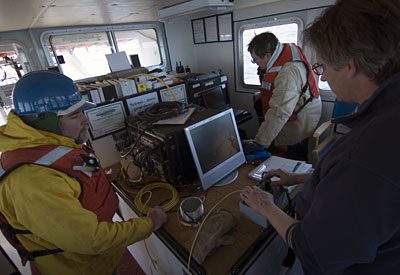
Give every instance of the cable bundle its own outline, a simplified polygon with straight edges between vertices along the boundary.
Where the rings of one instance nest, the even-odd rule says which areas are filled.
[[[153,122],[163,119],[167,119],[172,117],[177,116],[182,113],[185,109],[184,104],[180,102],[176,101],[171,101],[173,102],[160,102],[153,105],[148,108],[144,111],[138,114],[137,119],[139,120],[143,120]]]
[[[165,212],[166,212],[172,209],[179,201],[179,195],[176,189],[171,185],[166,183],[160,183],[162,182],[158,183],[155,183],[149,184],[145,186],[141,189],[139,191],[136,195],[134,201],[135,204],[138,210],[142,213],[147,214],[152,208],[148,207],[147,205],[151,198],[152,193],[151,190],[158,189],[156,188],[170,190],[172,194],[171,197],[170,201],[162,205],[161,206]],[[142,199],[145,194],[149,194],[149,196],[146,201],[147,202],[143,203]]]

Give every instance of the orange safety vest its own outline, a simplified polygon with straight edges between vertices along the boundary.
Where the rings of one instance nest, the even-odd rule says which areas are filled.
[[[0,179],[4,178],[12,171],[25,164],[35,164],[55,169],[64,173],[77,180],[81,185],[81,193],[79,199],[82,207],[95,213],[99,221],[111,221],[118,208],[118,199],[104,171],[100,166],[91,149],[85,146],[83,149],[76,149],[64,146],[46,145],[30,148],[24,148],[11,151],[3,152],[1,158]],[[44,250],[39,251],[29,252],[25,249],[16,237],[16,234],[33,234],[28,230],[18,230],[11,227],[8,223],[4,216],[0,212],[0,222],[1,230],[4,235],[17,250],[21,258],[22,264],[25,265],[28,260],[32,261],[35,257],[64,252],[60,249]]]
[[[301,96],[305,93],[308,87],[310,88],[310,93],[311,95],[299,109],[293,112],[289,118],[290,122],[297,119],[297,115],[305,106],[307,104],[315,98],[319,98],[319,91],[316,79],[312,71],[311,65],[305,55],[301,48],[294,44],[283,43],[283,49],[280,55],[271,67],[266,73],[260,75],[260,79],[261,85],[260,89],[262,96],[261,98],[262,102],[263,115],[267,112],[269,108],[269,102],[272,96],[274,88],[274,81],[282,67],[288,62],[296,61],[301,62],[306,66],[307,72],[307,82],[303,88],[301,92]]]

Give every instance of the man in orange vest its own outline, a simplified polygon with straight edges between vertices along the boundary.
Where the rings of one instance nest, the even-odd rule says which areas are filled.
[[[0,190],[0,223],[2,232],[18,251],[24,264],[27,260],[43,274],[112,274],[126,246],[145,239],[166,222],[166,215],[161,208],[153,209],[148,216],[117,223],[113,223],[112,219],[118,207],[118,199],[104,171],[90,148],[84,145],[88,137],[88,121],[82,111],[94,107],[83,99],[72,80],[62,74],[50,71],[37,71],[26,74],[17,82],[13,91],[14,110],[8,114],[8,123],[0,128],[1,175]]]
[[[252,142],[270,148],[273,152],[277,150],[286,152],[287,157],[296,159],[307,160],[308,144],[308,137],[312,134],[316,127],[321,115],[321,102],[317,82],[311,68],[311,66],[301,48],[294,44],[280,43],[274,34],[267,32],[255,36],[249,44],[248,49],[252,58],[252,62],[258,65],[258,72],[261,84],[260,93],[255,96],[255,107],[260,123],[259,131]]]

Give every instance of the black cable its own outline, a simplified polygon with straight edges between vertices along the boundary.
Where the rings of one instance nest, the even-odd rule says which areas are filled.
[[[136,152],[132,155],[133,157],[133,158],[135,165],[140,166],[138,167],[143,167],[144,169],[142,157],[141,156],[144,150],[145,150],[148,148],[145,146],[138,148]]]
[[[138,144],[140,140],[143,135],[148,129],[152,127],[152,124],[149,125],[147,125],[142,131],[141,130],[135,142],[128,151],[129,152],[127,152],[123,154],[121,154],[121,158],[124,158],[130,154],[131,154],[131,153],[135,148]],[[136,128],[138,128],[137,132],[139,132],[139,126]]]
[[[156,147],[154,148],[148,148],[151,149],[144,152],[144,158],[143,156],[144,162],[144,166],[146,167],[146,171],[147,171],[151,174],[155,173],[154,172],[154,166],[155,166],[154,162],[150,157],[153,152],[157,149],[159,149]]]
[[[180,102],[176,101],[173,101],[169,102],[160,102],[153,105],[137,115],[138,120],[150,121],[154,122],[163,119],[171,118],[172,117],[177,116],[183,112],[184,108],[184,104]]]
[[[120,157],[125,157],[131,153],[133,149],[137,146],[142,136],[148,129],[153,127],[153,123],[162,119],[166,119],[174,116],[178,116],[185,109],[183,103],[176,101],[169,102],[160,102],[153,105],[148,108],[144,111],[133,117],[132,120],[136,120],[135,121],[137,127],[137,131],[139,134],[134,144],[129,150],[129,151],[125,153]],[[144,129],[140,131],[140,128]]]

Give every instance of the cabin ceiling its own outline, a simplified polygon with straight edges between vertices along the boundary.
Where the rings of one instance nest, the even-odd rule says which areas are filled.
[[[0,32],[25,29],[86,25],[112,24],[147,21],[158,21],[158,9],[187,1],[188,0],[0,0]],[[277,1],[278,0],[234,0],[234,9],[240,8]]]

